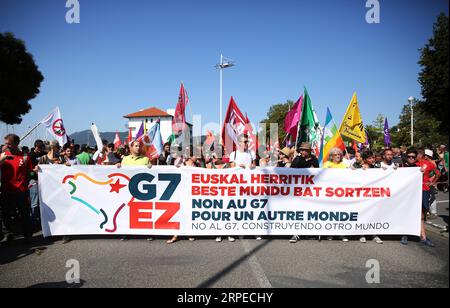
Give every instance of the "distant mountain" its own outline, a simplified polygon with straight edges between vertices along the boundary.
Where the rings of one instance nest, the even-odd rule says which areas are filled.
[[[81,145],[86,144],[90,146],[95,146],[96,144],[94,137],[91,130],[85,130],[83,131],[74,133],[69,136],[70,138],[74,140],[75,144],[79,144]],[[100,132],[100,137],[108,141],[108,143],[112,143],[115,137],[116,132]],[[128,136],[128,132],[119,132],[119,137],[122,142],[126,140]]]

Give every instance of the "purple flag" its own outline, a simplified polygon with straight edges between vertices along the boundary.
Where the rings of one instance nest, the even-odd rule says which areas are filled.
[[[369,149],[370,147],[369,135],[368,134],[366,130],[365,129],[366,140],[364,144],[364,148]]]
[[[389,147],[391,143],[390,131],[389,130],[388,122],[387,118],[385,118],[384,131],[384,142],[386,147]]]
[[[142,122],[140,127],[135,137],[135,140],[138,140],[140,137],[141,139],[144,134],[144,122]]]

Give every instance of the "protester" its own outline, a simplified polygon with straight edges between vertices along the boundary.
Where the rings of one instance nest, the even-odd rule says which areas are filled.
[[[38,164],[41,165],[57,164],[61,164],[60,150],[60,146],[59,144],[56,140],[51,142],[47,149],[47,154],[43,156],[38,160]]]
[[[375,156],[375,155],[371,150],[367,149],[368,150],[364,150],[361,154],[362,161],[363,161],[361,166],[362,170],[365,170],[375,168],[376,161]],[[360,236],[360,242],[362,243],[367,243],[366,236],[362,235],[364,236]],[[374,238],[374,240],[378,240],[382,242],[380,238],[378,236],[377,239]]]
[[[67,166],[79,165],[80,164],[77,158],[73,155],[71,143],[66,143],[63,147],[63,155],[61,158],[61,163]]]
[[[356,153],[353,147],[351,146],[347,146],[345,150],[346,154],[343,158],[343,162],[347,165],[347,168],[350,168],[353,164],[355,160],[355,157]]]
[[[33,168],[31,160],[29,156],[19,151],[20,138],[14,134],[7,134],[4,139],[5,143],[4,150],[0,155],[0,169],[1,173],[0,202],[1,213],[0,224],[0,238],[4,238],[1,228],[1,221],[2,219],[8,233],[7,240],[14,240],[14,226],[13,219],[19,212],[22,223],[22,231],[26,243],[29,243],[32,237],[32,224],[31,219],[30,206],[27,201],[28,195],[28,178]]]
[[[354,170],[357,169],[361,169],[363,167],[364,161],[361,153],[360,152],[356,152],[355,154],[355,158],[353,164],[349,167]]]
[[[247,169],[254,169],[256,166],[256,156],[248,149],[249,143],[248,137],[246,134],[242,134],[237,137],[238,145],[238,149],[230,154],[230,168],[237,167]],[[256,236],[256,240],[260,240],[263,238],[260,236]]]
[[[323,166],[323,168],[331,168],[344,169],[348,168],[347,164],[343,161],[343,151],[340,149],[335,147],[330,150],[330,155],[329,159]],[[347,237],[341,237],[341,238],[343,242],[347,242],[349,241]],[[332,235],[327,237],[328,241],[333,239]]]
[[[230,167],[240,167],[246,169],[252,169],[256,167],[255,161],[256,157],[252,152],[248,150],[249,141],[247,135],[241,134],[238,138],[238,149],[230,154]]]
[[[187,158],[184,163],[184,166],[191,167],[201,167],[202,163],[206,169],[206,165],[198,157],[193,155],[193,147],[188,147],[190,155]],[[169,244],[173,244],[179,240],[179,236],[177,235],[173,235],[171,239],[170,239],[165,243]],[[188,237],[189,241],[195,241],[195,237]],[[201,149],[202,148],[197,148],[197,151],[200,151],[196,153],[201,153]],[[176,166],[179,167],[181,166]]]
[[[172,163],[172,156],[170,152],[171,145],[169,144],[171,143],[165,143],[163,147],[163,152],[159,155],[158,160],[158,165],[171,165]]]
[[[444,193],[448,192],[449,182],[449,178],[448,174],[449,170],[449,153],[447,150],[447,146],[445,145],[440,145],[437,152],[439,157],[438,166],[439,171],[441,172],[441,176],[439,180],[438,189],[443,191]]]
[[[381,168],[381,162],[383,161],[383,157],[382,152],[378,152],[380,151],[374,153],[375,155],[375,162],[374,166],[377,168]]]
[[[316,157],[312,155],[311,154],[311,147],[310,143],[306,142],[303,142],[298,146],[297,151],[300,155],[296,157],[295,158],[291,165],[291,168],[319,168],[319,163]],[[291,243],[295,243],[301,240],[300,236],[298,235],[293,235],[289,241]]]
[[[38,228],[40,219],[39,202],[38,178],[38,174],[34,170],[37,165],[40,158],[41,157],[47,154],[44,150],[45,146],[43,141],[38,139],[34,143],[34,147],[30,153],[30,157],[32,164],[33,169],[30,174],[29,187],[30,202],[32,219],[33,229]]]
[[[417,156],[418,160],[417,164],[421,169],[422,174],[423,172],[422,195],[422,210],[421,233],[421,242],[426,246],[431,247],[435,247],[434,243],[426,236],[426,232],[425,225],[426,215],[429,209],[430,205],[430,186],[436,183],[440,175],[435,164],[432,160],[433,154],[432,150],[427,149],[425,150],[419,150]]]
[[[383,160],[380,162],[379,167],[380,168],[382,168],[384,170],[396,170],[399,166],[399,164],[395,163],[393,160],[394,157],[393,150],[389,148],[386,148],[382,153]]]
[[[291,168],[319,168],[319,164],[318,160],[315,156],[311,155],[311,147],[310,143],[306,142],[302,142],[298,148],[297,147],[297,151],[300,155],[294,158],[294,159],[291,165]]]
[[[143,155],[143,149],[142,144],[138,141],[136,140],[130,143],[130,155],[124,157],[121,163],[117,163],[116,166],[119,168],[123,166],[147,166],[148,168],[152,168],[152,164],[149,160],[147,156]],[[128,238],[129,237],[125,236],[120,239],[124,241],[128,239]],[[150,241],[153,239],[150,237],[146,239]]]
[[[397,147],[393,148],[392,149],[393,155],[392,162],[399,167],[402,167],[403,163],[404,163],[403,160],[401,149]]]
[[[343,162],[343,153],[341,149],[335,147],[330,150],[330,155],[329,159],[323,166],[323,168],[331,168],[346,169],[348,165]]]
[[[293,152],[290,148],[286,147],[279,151],[279,159],[277,165],[277,167],[281,167],[290,168],[291,164],[291,158],[293,154]]]
[[[89,154],[89,147],[85,144],[81,146],[81,153],[76,156],[81,165],[87,165],[92,164],[92,160],[90,155]]]
[[[406,161],[403,165],[403,167],[412,167],[417,168],[417,157],[418,153],[416,149],[415,148],[411,148],[406,151]],[[408,243],[408,236],[405,235],[401,237],[401,241],[400,241],[402,245],[407,245]]]
[[[363,160],[362,169],[367,170],[365,169],[370,169],[375,167],[375,155],[371,150],[367,149],[368,150],[364,150],[361,154],[361,156]]]

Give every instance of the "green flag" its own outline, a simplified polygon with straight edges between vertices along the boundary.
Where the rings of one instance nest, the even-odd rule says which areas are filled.
[[[305,86],[304,93],[304,97],[300,127],[299,138],[298,143],[305,142],[309,142],[311,145],[312,153],[319,157],[320,152],[321,134],[320,124],[317,116],[312,105],[311,100]]]

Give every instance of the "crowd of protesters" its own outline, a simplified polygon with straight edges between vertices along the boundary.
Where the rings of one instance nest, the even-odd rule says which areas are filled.
[[[33,148],[19,147],[20,141],[18,135],[10,134],[5,137],[0,153],[0,174],[1,180],[0,193],[0,242],[6,236],[9,241],[14,239],[15,234],[22,233],[26,242],[31,240],[33,232],[38,230],[40,223],[38,180],[39,165],[50,164],[57,164],[69,166],[78,165],[114,165],[118,167],[125,166],[146,166],[150,168],[154,165],[186,166],[213,169],[220,169],[237,167],[252,169],[256,167],[319,168],[319,162],[316,156],[312,154],[311,144],[304,142],[295,147],[286,147],[275,151],[261,146],[256,153],[249,150],[249,138],[245,135],[240,135],[237,139],[237,149],[229,155],[227,159],[216,153],[224,153],[221,148],[206,152],[200,148],[187,147],[185,148],[177,147],[177,151],[172,151],[173,147],[168,142],[164,145],[163,152],[158,158],[151,161],[143,154],[141,144],[137,141],[115,148],[114,144],[105,141],[102,150],[72,143],[61,145],[56,141],[48,142],[36,140]],[[364,170],[374,168],[386,170],[408,167],[419,167],[423,174],[422,201],[422,226],[420,240],[426,246],[435,246],[426,236],[424,224],[425,220],[436,214],[436,199],[437,189],[448,192],[448,173],[449,155],[445,144],[434,149],[396,148],[387,147],[377,152],[367,148],[356,150],[352,147],[347,147],[344,152],[338,148],[331,149],[329,159],[322,168],[357,169]],[[180,239],[175,235],[166,242],[171,245]],[[294,234],[289,242],[294,243],[300,240],[300,236]],[[378,244],[384,243],[377,235],[372,238]],[[408,238],[404,235],[400,240],[405,246],[408,242]],[[359,241],[366,244],[366,237],[361,235]],[[348,237],[341,237],[341,241],[348,242]],[[228,241],[235,241],[235,237],[229,236]],[[220,242],[223,237],[217,237],[215,241]],[[69,238],[65,237],[63,242],[69,242]],[[256,240],[261,240],[261,236],[257,236]],[[188,240],[196,240],[192,236]]]

